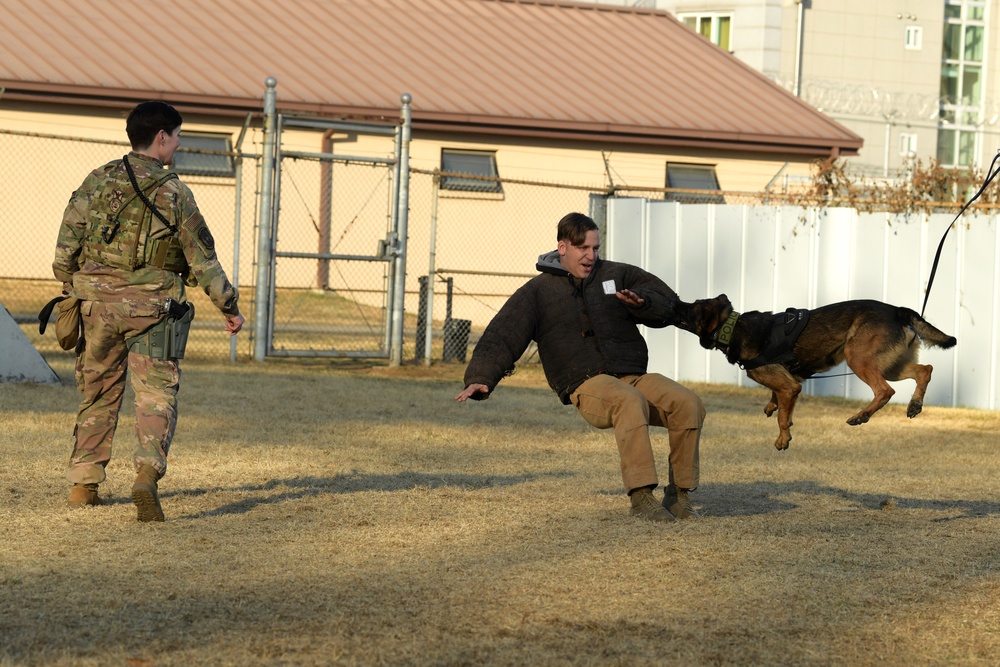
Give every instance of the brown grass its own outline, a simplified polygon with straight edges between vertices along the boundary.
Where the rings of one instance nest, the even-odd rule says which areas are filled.
[[[702,487],[693,495],[705,518],[681,524],[653,525],[628,517],[611,433],[591,428],[547,389],[536,367],[517,372],[485,403],[454,404],[463,368],[456,366],[384,368],[326,362],[185,364],[181,395],[181,416],[162,496],[167,523],[138,525],[129,499],[132,410],[122,416],[118,449],[101,490],[108,506],[69,511],[63,475],[77,400],[69,357],[59,354],[49,358],[65,386],[0,385],[0,665],[642,665],[993,665],[1000,652],[1000,501],[997,497],[999,413],[929,406],[916,420],[906,420],[903,406],[891,405],[861,428],[843,423],[856,407],[844,401],[804,397],[796,412],[795,439],[787,453],[774,450],[775,423],[761,415],[765,391],[697,385],[710,410],[702,444]],[[664,462],[665,436],[655,440]]]

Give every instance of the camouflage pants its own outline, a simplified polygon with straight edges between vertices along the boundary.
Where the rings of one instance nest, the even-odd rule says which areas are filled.
[[[73,483],[101,483],[106,479],[105,468],[111,458],[113,441],[125,389],[126,375],[130,378],[135,398],[136,429],[137,441],[131,454],[136,471],[143,464],[152,465],[162,476],[166,471],[166,459],[176,425],[180,370],[177,360],[160,360],[129,352],[124,340],[144,331],[163,317],[160,306],[134,301],[112,302],[85,301],[81,304],[86,340],[85,350],[76,359],[76,382],[82,397],[74,431],[75,441],[66,478]]]

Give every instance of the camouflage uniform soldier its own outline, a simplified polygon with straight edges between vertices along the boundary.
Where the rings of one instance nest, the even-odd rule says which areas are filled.
[[[131,492],[139,521],[164,521],[157,493],[157,483],[167,470],[167,456],[176,425],[181,356],[194,308],[186,302],[185,285],[201,287],[225,317],[225,330],[235,336],[245,321],[238,308],[238,294],[217,259],[213,237],[189,189],[163,164],[170,164],[180,143],[182,116],[166,102],[139,103],[128,115],[126,129],[133,151],[93,171],[73,194],[64,213],[53,264],[54,276],[63,282],[63,292],[80,298],[85,342],[82,350],[78,347],[76,382],[82,396],[74,431],[75,441],[66,477],[73,485],[68,498],[70,506],[102,505],[97,486],[105,480],[128,371],[135,396],[137,441],[132,457],[137,475]]]

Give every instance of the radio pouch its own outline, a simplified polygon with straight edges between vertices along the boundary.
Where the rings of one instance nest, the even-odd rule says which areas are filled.
[[[164,318],[140,335],[125,340],[130,352],[148,356],[154,359],[183,359],[192,321],[194,316],[194,305],[189,303],[178,303],[169,299],[166,306],[167,312]]]

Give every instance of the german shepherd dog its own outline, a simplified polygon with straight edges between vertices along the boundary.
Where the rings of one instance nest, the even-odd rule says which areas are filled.
[[[678,327],[698,336],[700,344],[707,349],[718,349],[725,353],[728,361],[742,367],[751,379],[773,391],[764,411],[767,417],[778,411],[779,435],[774,445],[779,450],[787,449],[791,439],[792,413],[804,379],[827,370],[845,360],[852,371],[874,391],[874,399],[846,422],[851,425],[865,424],[895,393],[886,380],[914,379],[917,387],[907,406],[907,417],[912,418],[921,412],[924,396],[933,371],[932,366],[917,363],[920,341],[946,349],[956,345],[956,338],[945,334],[927,322],[913,310],[872,300],[852,300],[825,306],[810,311],[790,309],[782,314],[754,311],[737,313],[727,296],[723,294],[715,298],[677,304]]]

